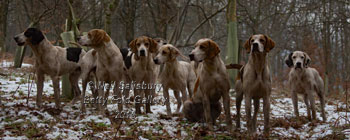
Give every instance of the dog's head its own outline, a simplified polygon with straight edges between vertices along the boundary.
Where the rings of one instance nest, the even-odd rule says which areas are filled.
[[[161,46],[158,53],[154,59],[154,63],[157,64],[164,64],[165,62],[174,61],[176,60],[176,57],[180,55],[180,51],[177,48],[170,44],[166,44],[166,45]]]
[[[275,42],[267,36],[262,34],[256,34],[258,35],[253,35],[245,42],[244,47],[246,49],[247,53],[259,53],[268,52],[274,48],[275,44]]]
[[[296,69],[300,69],[307,68],[311,61],[311,59],[308,55],[307,53],[300,51],[296,51],[291,53],[285,58],[285,63],[286,63],[288,67],[292,68],[293,66]]]
[[[83,35],[83,36],[77,38],[78,43],[84,46],[95,47],[99,47],[105,43],[109,42],[110,41],[110,37],[108,35],[104,30],[98,29],[93,29],[89,31],[87,35]]]
[[[22,46],[26,44],[31,45],[38,45],[41,41],[45,39],[44,35],[39,29],[35,28],[28,28],[27,30],[15,36],[14,39],[16,42],[18,46]]]
[[[168,44],[168,41],[166,39],[160,38],[154,38],[154,39],[157,43],[158,44],[158,48],[159,48],[164,45]]]
[[[205,39],[201,39],[196,42],[195,47],[192,51],[189,56],[191,61],[193,60],[199,62],[200,62],[206,59],[212,59],[220,53],[220,49],[216,42],[213,41],[213,40],[206,38]]]
[[[154,39],[157,43],[157,52],[155,53],[159,53],[158,52],[161,47],[162,46],[168,44],[168,41],[166,39],[160,38],[154,38],[153,41]]]
[[[153,39],[149,37],[143,36],[142,36],[133,40],[129,43],[129,47],[130,47],[132,52],[136,54],[139,57],[146,57],[150,55],[150,53],[156,53],[157,51],[157,42]]]

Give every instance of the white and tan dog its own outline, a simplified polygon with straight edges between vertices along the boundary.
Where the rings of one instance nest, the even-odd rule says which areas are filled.
[[[256,125],[257,121],[257,113],[259,112],[260,100],[262,97],[263,101],[264,127],[264,133],[268,135],[270,127],[269,123],[270,115],[270,106],[271,84],[270,71],[267,62],[267,56],[268,52],[272,50],[275,45],[274,41],[265,35],[261,34],[253,35],[246,41],[244,46],[247,52],[250,53],[248,63],[242,67],[236,79],[235,89],[237,93],[236,96],[236,106],[237,110],[236,123],[237,130],[240,128],[240,116],[241,102],[244,94],[245,98],[245,104],[246,116],[248,132],[251,135],[255,135],[257,127]],[[254,100],[254,113],[253,118],[251,115],[252,100]]]
[[[325,109],[324,82],[316,69],[309,67],[310,62],[311,60],[309,56],[304,52],[299,51],[295,51],[286,57],[285,62],[288,66],[288,67],[292,68],[289,74],[289,85],[291,89],[292,101],[293,99],[294,112],[297,117],[299,117],[298,105],[297,94],[302,94],[307,108],[308,119],[315,120],[316,118],[315,101],[314,96],[317,95],[319,96],[321,104],[321,115],[324,121],[326,121],[326,117],[324,107]],[[312,111],[312,116],[311,114]]]
[[[195,85],[193,98],[192,98],[184,103],[183,112],[185,117],[193,121],[199,121],[205,118],[205,121],[209,127],[210,130],[213,130],[213,125],[215,121],[221,112],[221,104],[219,100],[222,98],[224,107],[226,123],[227,123],[227,129],[230,131],[232,127],[230,108],[230,101],[229,92],[230,86],[228,76],[225,65],[221,58],[219,54],[220,52],[219,46],[211,39],[206,38],[198,40],[195,46],[190,55],[190,59],[200,63],[199,64],[197,74],[198,76]]]
[[[127,71],[127,82],[128,82],[132,81],[137,83],[135,84],[142,84],[140,83],[149,84],[155,84],[157,76],[159,72],[159,66],[154,63],[153,58],[158,50],[157,49],[158,44],[157,43],[154,39],[144,36],[140,36],[129,43],[129,47],[130,47],[133,54],[132,53],[131,60],[131,65],[129,69]],[[138,100],[141,99],[153,99],[153,96],[155,96],[155,89],[135,89],[134,91],[135,107],[136,111],[134,112],[137,114],[141,114],[141,101]],[[153,103],[148,101],[146,104],[146,108],[145,109],[146,113],[151,113],[150,106]]]
[[[78,84],[79,77],[81,72],[81,69],[78,63],[84,55],[85,51],[80,48],[63,48],[59,46],[53,46],[43,33],[37,28],[29,28],[24,32],[13,37],[18,45],[19,46],[28,45],[31,47],[36,59],[35,60],[35,66],[37,85],[37,96],[36,103],[38,107],[41,107],[42,101],[42,95],[44,83],[44,76],[48,75],[51,77],[53,85],[56,108],[60,108],[60,92],[59,81],[60,76],[65,74],[69,74],[69,78],[71,86],[74,92],[74,98],[72,101],[73,103],[80,98],[80,90]]]
[[[120,50],[109,36],[104,30],[98,29],[93,29],[88,32],[88,34],[78,38],[78,43],[84,46],[91,47],[97,52],[96,69],[96,74],[98,82],[98,97],[104,100],[99,105],[99,111],[105,111],[101,109],[102,105],[106,106],[109,93],[109,88],[110,87],[114,86],[113,91],[117,98],[122,98],[121,92],[119,88],[120,81],[123,79],[124,73],[124,67],[123,58]],[[118,110],[122,110],[123,106],[122,104],[118,104]],[[104,83],[109,84],[109,87],[104,86]],[[104,88],[107,90],[104,92]],[[105,112],[101,112],[102,114]]]
[[[174,90],[174,94],[177,100],[178,105],[177,108],[176,112],[177,114],[180,110],[182,103],[186,101],[187,97],[187,94],[186,87],[189,92],[190,98],[193,94],[194,84],[196,77],[193,66],[189,63],[184,61],[178,61],[175,59],[179,56],[183,56],[181,57],[185,58],[177,48],[170,44],[168,44],[160,47],[159,52],[154,59],[155,64],[159,65],[164,64],[164,67],[159,77],[160,78],[160,82],[163,86],[163,91],[164,91],[163,95],[166,100],[167,115],[171,115],[171,111],[169,99],[169,94],[168,89],[173,89]],[[182,94],[182,102],[179,93],[180,91]]]

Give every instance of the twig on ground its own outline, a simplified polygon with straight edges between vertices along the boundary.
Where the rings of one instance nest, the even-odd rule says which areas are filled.
[[[32,73],[30,73],[28,77],[29,77],[28,80],[28,90],[27,101],[26,102],[28,107],[30,94],[32,88],[33,82],[34,80],[31,80],[31,78]],[[35,73],[34,72],[33,77],[35,77]],[[30,79],[31,81],[30,83]]]

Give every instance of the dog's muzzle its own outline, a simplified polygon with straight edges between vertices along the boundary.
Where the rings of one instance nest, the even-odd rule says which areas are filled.
[[[140,50],[140,56],[145,56],[145,50]]]
[[[296,68],[301,68],[301,64],[302,63],[298,62],[297,61],[295,69]]]
[[[259,47],[258,43],[253,43],[253,50],[251,51],[256,52],[260,51],[259,50],[259,48],[257,47]]]
[[[14,37],[14,39],[18,46],[22,46],[26,43],[22,42],[19,42],[19,38],[18,37]]]
[[[153,60],[155,64],[158,64],[159,63],[158,59],[155,59]]]

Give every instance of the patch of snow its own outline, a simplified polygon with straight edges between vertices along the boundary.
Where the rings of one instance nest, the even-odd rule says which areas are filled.
[[[25,136],[14,137],[8,136],[2,137],[3,140],[24,140],[29,139]]]
[[[24,115],[29,115],[31,113],[24,110],[22,110],[19,112],[18,113],[19,116]]]
[[[141,136],[139,136],[138,139],[141,140],[149,140],[145,138],[144,138]]]
[[[97,115],[92,115],[88,116],[84,119],[79,122],[89,122],[94,121],[96,123],[103,123],[107,125],[111,125],[111,123],[109,119],[108,118],[104,118],[100,115],[96,116]]]

